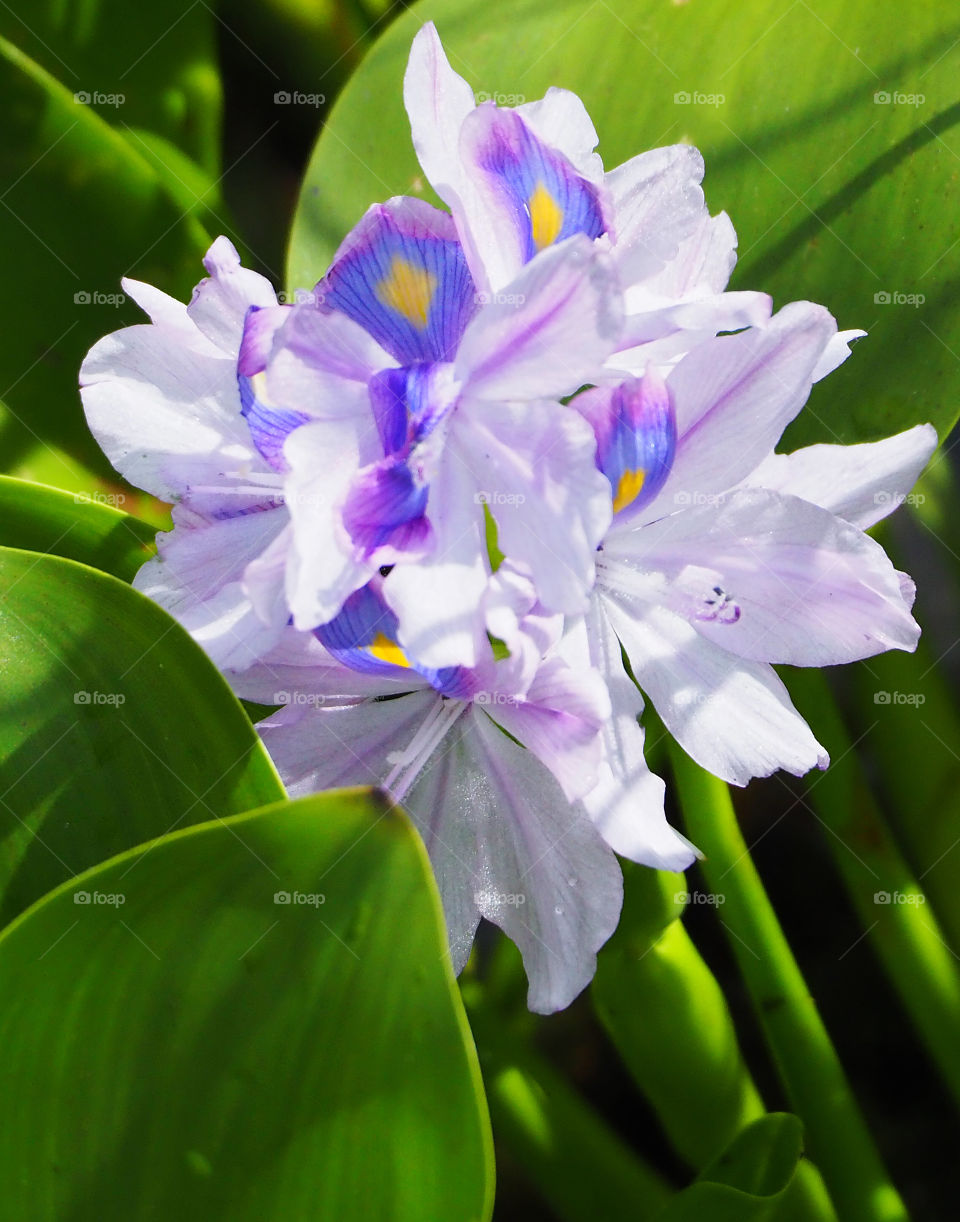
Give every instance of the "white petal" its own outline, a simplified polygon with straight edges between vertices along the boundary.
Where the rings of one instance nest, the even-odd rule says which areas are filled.
[[[612,268],[590,239],[578,235],[542,251],[526,265],[507,289],[479,311],[466,329],[456,359],[456,375],[472,397],[493,400],[563,397],[597,377],[605,359],[617,345],[622,325],[622,302]]]
[[[785,687],[768,664],[747,661],[723,650],[699,634],[686,619],[666,607],[627,601],[605,589],[605,610],[626,651],[641,687],[655,706],[667,729],[699,765],[732,784],[745,785],[753,776],[766,776],[780,768],[799,776],[816,767],[827,767],[828,757],[792,704]]]
[[[271,403],[301,411],[319,419],[332,419],[370,414],[370,405],[367,384],[373,373],[397,364],[362,327],[344,314],[324,311],[313,306],[302,305],[294,308],[276,338],[266,371],[267,397]]]
[[[638,719],[644,708],[642,695],[624,669],[620,642],[609,623],[601,597],[594,597],[585,624],[590,659],[606,681],[613,711],[602,730],[603,754],[597,783],[582,802],[606,842],[620,855],[645,865],[673,872],[686,870],[698,856],[693,846],[667,823],[664,811],[664,782],[649,770],[644,755],[644,731]]]
[[[851,524],[804,500],[763,490],[743,490],[719,499],[717,503],[692,508],[630,533],[623,531],[604,553],[608,560],[621,556],[641,569],[665,574],[669,583],[664,596],[673,609],[687,616],[697,631],[725,650],[752,660],[807,666],[837,665],[873,655],[891,648],[914,650],[920,631],[901,595],[899,577],[880,545]]]
[[[283,619],[265,623],[256,612],[242,582],[245,567],[269,548],[288,522],[284,509],[276,507],[198,526],[176,526],[172,532],[158,536],[159,555],[141,568],[134,581],[135,587],[167,610],[189,632],[219,667],[242,669],[268,652],[277,642],[283,630]]]
[[[699,498],[725,491],[743,479],[767,456],[809,395],[814,367],[837,326],[825,308],[801,301],[784,307],[765,325],[710,340],[691,351],[672,370],[667,381],[675,404],[679,437],[673,469],[658,497],[644,511],[651,521],[682,506],[697,503]]]
[[[820,506],[865,530],[902,504],[939,443],[932,425],[924,424],[876,442],[853,445],[818,444],[787,454],[770,454],[744,482],[744,486],[766,488],[796,496]]]
[[[151,285],[129,278],[122,278],[121,284],[124,291],[149,317],[154,324],[179,328],[191,333],[195,333],[195,328],[187,313],[186,305]]]
[[[543,661],[522,700],[497,703],[488,709],[492,718],[538,758],[551,772],[560,784],[568,801],[575,801],[591,789],[597,781],[602,751],[599,731],[610,715],[610,703],[603,680],[591,669],[569,667],[559,656]]]
[[[569,614],[583,612],[593,580],[595,551],[610,523],[612,512],[610,485],[595,464],[596,442],[592,428],[579,414],[556,403],[533,402],[521,404],[479,402],[459,405],[455,427],[475,484],[497,524],[500,551],[530,572],[541,604],[549,610]]]
[[[358,559],[340,520],[340,510],[351,482],[359,468],[363,444],[361,427],[354,419],[315,421],[295,429],[284,442],[284,454],[290,469],[283,489],[292,524],[293,553],[288,571],[287,596],[295,628],[309,630],[334,618],[348,595],[365,583],[374,571],[373,566]],[[372,414],[366,424],[367,432],[374,432]]]
[[[633,158],[607,173],[605,181],[612,198],[615,229],[614,258],[625,286],[655,274],[678,255],[681,242],[692,234],[706,213],[701,185],[704,169],[702,156],[695,148],[683,144],[649,150]]]
[[[550,86],[542,99],[518,105],[515,109],[542,142],[562,153],[582,176],[598,185],[603,179],[602,159],[595,152],[598,142],[597,132],[581,99],[572,91]]]
[[[381,785],[392,769],[392,760],[409,746],[421,728],[441,705],[441,698],[433,690],[407,694],[395,700],[379,702],[366,700],[351,706],[332,708],[289,708],[259,724],[260,734],[291,796],[301,796],[326,789],[362,785]],[[461,801],[464,782],[455,745],[444,741],[431,759],[405,803],[428,848],[443,903],[454,970],[459,972],[467,960],[480,913],[473,897],[482,875],[476,823]]]
[[[420,29],[413,42],[404,81],[404,102],[410,120],[414,147],[423,170],[438,196],[451,207],[458,198],[463,173],[459,153],[460,128],[466,115],[475,108],[474,93],[469,84],[451,68],[433,22],[428,22]]]
[[[851,342],[859,338],[865,337],[867,333],[861,330],[853,329],[839,332],[831,338],[820,358],[812,374],[812,380],[816,382],[821,380],[847,360],[851,353],[850,348]]]
[[[478,498],[469,456],[459,449],[456,433],[451,429],[439,468],[430,485],[428,513],[433,529],[434,546],[430,555],[414,564],[397,564],[384,582],[383,596],[399,620],[398,640],[407,653],[425,667],[475,666],[487,647],[482,599],[489,575],[482,507]]]
[[[222,355],[195,330],[190,340],[182,329],[139,324],[102,338],[89,352],[80,371],[81,393],[89,427],[114,466],[131,483],[167,501],[176,500],[194,484],[211,485],[235,482],[233,473],[267,468],[255,450],[241,413],[234,361]]]
[[[736,262],[737,235],[728,215],[723,211],[713,218],[704,212],[692,232],[681,242],[677,255],[658,273],[646,282],[646,288],[667,297],[681,297],[691,293],[717,294],[724,291]]]
[[[403,678],[394,675],[362,673],[344,665],[329,654],[313,633],[297,631],[291,627],[286,629],[275,646],[252,666],[240,672],[227,671],[226,676],[237,695],[243,699],[259,703],[289,705],[302,708],[329,707],[355,703],[364,698],[427,688],[427,682],[413,671]]]
[[[263,276],[241,266],[240,257],[232,243],[221,235],[213,243],[204,258],[204,266],[209,274],[196,288],[187,311],[193,323],[222,351],[236,359],[242,339],[244,318],[250,305],[275,306],[277,301],[274,289]]]
[[[615,858],[581,808],[568,805],[557,782],[532,753],[517,746],[476,707],[458,721],[459,738],[449,757],[447,791],[437,790],[446,802],[442,808],[471,825],[480,852],[473,899],[484,917],[499,925],[520,948],[529,981],[528,1003],[531,1009],[545,1014],[566,1007],[589,982],[595,971],[596,952],[615,929],[622,902],[622,878]],[[416,789],[407,803],[414,812],[421,806]],[[453,851],[463,859],[464,853],[458,844]],[[414,817],[426,819],[426,810]]]

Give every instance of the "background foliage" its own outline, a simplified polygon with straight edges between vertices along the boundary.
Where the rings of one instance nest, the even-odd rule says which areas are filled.
[[[932,0],[904,9],[892,0],[693,0],[423,1],[408,9],[378,0],[164,0],[144,8],[115,0],[12,0],[0,6],[0,225],[8,286],[0,306],[0,825],[0,1028],[7,1067],[0,1116],[0,1171],[12,1216],[64,1220],[119,1217],[481,1219],[787,1219],[955,1217],[952,1159],[960,1083],[960,717],[956,705],[960,549],[950,436],[960,410],[957,194],[960,177],[960,16]],[[868,440],[930,419],[944,442],[927,476],[882,537],[898,564],[918,578],[919,654],[882,657],[830,676],[785,676],[835,764],[808,783],[775,776],[730,799],[649,731],[654,766],[676,772],[672,815],[710,854],[687,879],[629,869],[625,913],[588,994],[549,1020],[528,1015],[516,950],[486,929],[458,989],[444,961],[441,913],[421,844],[407,821],[358,793],[288,804],[246,714],[199,649],[164,613],[128,587],[168,509],[118,481],[87,434],[75,386],[80,359],[99,335],[139,319],[119,288],[125,274],[187,297],[209,239],[224,231],[279,288],[310,287],[367,203],[398,193],[425,194],[399,94],[410,38],[423,20],[435,19],[453,63],[479,93],[512,103],[564,84],[585,98],[610,167],[646,147],[685,140],[703,149],[710,210],[729,210],[741,239],[733,286],[825,302],[843,326],[868,330],[848,364],[816,389],[787,442]],[[498,1151],[494,1207],[488,1106]]]

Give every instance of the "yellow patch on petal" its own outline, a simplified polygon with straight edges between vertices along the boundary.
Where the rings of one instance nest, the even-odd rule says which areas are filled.
[[[633,502],[641,490],[647,473],[643,470],[625,471],[619,481],[613,503],[614,514],[618,512]]]
[[[538,251],[553,244],[556,240],[562,228],[564,216],[562,209],[543,183],[539,182],[528,201],[528,207],[531,220],[532,239]]]
[[[398,666],[409,668],[410,664],[403,651],[397,644],[381,632],[377,634],[373,642],[367,647],[369,652],[377,659]]]
[[[380,301],[406,319],[419,330],[424,330],[427,326],[430,308],[438,282],[436,276],[399,255],[393,255],[389,275],[376,286],[376,295]]]
[[[262,371],[250,377],[250,387],[257,400],[264,405],[269,405],[269,400],[267,394],[267,384],[266,371]]]

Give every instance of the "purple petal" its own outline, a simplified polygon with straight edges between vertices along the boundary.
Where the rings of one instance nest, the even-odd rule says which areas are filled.
[[[631,379],[614,388],[595,388],[577,397],[572,403],[593,427],[597,440],[597,465],[611,483],[614,514],[624,514],[641,508],[652,501],[664,484],[672,466],[676,444],[676,419],[668,388],[652,368],[640,379]]]
[[[607,228],[598,187],[576,171],[567,158],[541,141],[516,111],[486,103],[465,116],[460,146],[472,179],[479,175],[487,193],[501,211],[509,212],[521,264],[528,261],[542,249],[575,234],[583,234],[592,239],[600,236]]]
[[[370,335],[401,363],[448,360],[454,353],[468,321],[476,309],[475,288],[451,217],[422,201],[397,196],[389,202],[372,206],[341,246],[329,271],[317,288],[327,306],[339,310],[365,328]]]

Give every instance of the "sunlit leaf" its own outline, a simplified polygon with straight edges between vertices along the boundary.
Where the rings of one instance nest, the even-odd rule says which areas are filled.
[[[9,920],[53,887],[110,856],[178,828],[237,813],[282,797],[283,791],[257,735],[223,679],[196,644],[164,611],[122,582],[67,559],[0,548],[0,652],[4,692],[0,716],[0,921]]]
[[[196,827],[118,857],[51,894],[0,937],[0,1033],[6,1064],[0,1156],[6,1215],[44,1222],[141,1217],[199,1222],[262,1222],[266,1219],[383,1219],[392,1222],[484,1222],[489,1217],[492,1180],[489,1131],[476,1060],[446,950],[441,908],[425,850],[408,818],[365,790],[315,797]]]

